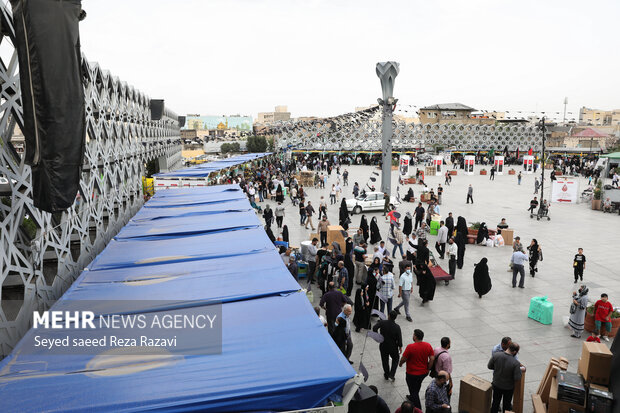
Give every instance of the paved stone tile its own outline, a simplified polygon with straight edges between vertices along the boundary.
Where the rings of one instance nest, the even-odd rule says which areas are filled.
[[[563,317],[567,316],[572,292],[576,289],[572,273],[572,259],[578,247],[583,247],[587,260],[585,279],[590,288],[590,300],[595,301],[602,292],[607,292],[613,305],[620,305],[620,280],[617,276],[618,260],[614,246],[620,245],[620,217],[591,210],[587,204],[565,205],[551,204],[550,221],[530,219],[526,210],[533,195],[534,175],[524,175],[522,185],[517,185],[516,176],[497,176],[495,182],[481,175],[465,176],[459,170],[450,187],[446,185],[441,210],[444,219],[450,211],[455,218],[462,214],[469,222],[485,222],[492,229],[504,217],[526,246],[535,237],[542,247],[544,260],[538,264],[539,271],[534,278],[526,274],[525,289],[511,288],[512,273],[507,271],[512,251],[511,247],[491,248],[467,244],[464,266],[448,286],[438,282],[434,301],[422,307],[416,290],[410,306],[414,322],[410,323],[399,317],[405,343],[410,343],[414,327],[422,329],[432,346],[438,346],[442,336],[451,336],[455,384],[452,402],[454,412],[458,405],[459,379],[470,372],[490,381],[493,373],[486,368],[491,349],[504,335],[508,335],[521,345],[520,360],[527,366],[524,411],[532,412],[530,397],[536,389],[550,357],[567,357],[570,362],[569,370],[575,371],[583,341],[569,337],[570,333],[563,325]],[[370,373],[368,384],[375,384],[393,412],[408,393],[404,368],[399,368],[395,383],[384,381],[377,342],[367,339],[362,361]],[[546,326],[527,318],[530,299],[535,296],[547,296],[554,305],[553,325]],[[483,256],[488,258],[493,289],[480,300],[474,291],[472,277],[474,266]],[[298,210],[287,198],[285,222],[288,226],[292,246],[308,238],[311,231],[300,227]],[[350,173],[350,185],[343,188],[345,198],[350,198],[353,182],[366,183],[373,169],[367,166],[346,167]],[[364,333],[353,333],[354,348],[352,359],[357,369],[364,344]],[[306,188],[310,200],[317,210],[321,194],[329,199],[328,190]],[[381,234],[386,237],[389,225],[379,212],[364,213],[369,221],[376,216]],[[339,203],[328,207],[328,217],[332,224],[338,223]],[[464,204],[469,183],[474,187],[474,205]],[[443,177],[425,177],[429,188],[437,188]],[[413,212],[416,203],[409,203],[398,206],[399,213]],[[360,216],[352,216],[351,228],[359,226]],[[413,185],[415,196],[419,197],[421,186]],[[337,180],[334,172],[329,180],[328,188]],[[544,198],[550,199],[548,179]],[[447,270],[447,260],[439,260],[442,267]],[[429,245],[433,247],[435,236],[429,236]],[[421,396],[429,382],[428,377],[423,384]],[[393,172],[393,187],[395,192],[397,179]],[[406,194],[407,186],[400,189],[401,194]],[[314,294],[317,304],[321,294]]]

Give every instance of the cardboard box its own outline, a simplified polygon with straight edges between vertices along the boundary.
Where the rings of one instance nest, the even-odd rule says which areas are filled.
[[[492,384],[488,381],[471,374],[469,374],[460,380],[459,404],[458,411],[466,411],[469,413],[488,413],[491,407],[492,389]]]
[[[532,397],[532,401],[534,412],[535,413],[547,413],[547,409],[545,404],[543,402],[539,394],[533,394]]]
[[[327,233],[327,242],[330,247],[333,242],[338,242],[343,253],[346,246],[345,241],[345,237],[342,232],[344,231],[343,227],[339,225],[329,225]]]
[[[522,371],[522,376],[519,381],[515,382],[515,386],[513,396],[513,413],[523,413],[524,386],[525,382],[525,371]]]
[[[505,246],[509,246],[512,247],[514,235],[514,230],[509,228],[505,229],[504,228],[501,232],[502,238],[504,239],[505,245]]]
[[[569,409],[574,409],[581,412],[585,410],[585,406],[584,406],[557,400],[558,386],[558,382],[556,377],[553,377],[549,396],[548,409],[547,408],[548,413],[569,413]]]
[[[583,375],[585,380],[588,382],[601,385],[609,385],[609,380],[612,354],[608,347],[603,343],[587,342],[583,342],[582,353],[579,363],[579,373]]]

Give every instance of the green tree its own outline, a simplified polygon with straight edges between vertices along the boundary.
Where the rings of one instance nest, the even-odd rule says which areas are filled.
[[[220,148],[221,153],[229,153],[240,152],[240,145],[237,141],[233,143],[223,143]]]
[[[263,136],[248,136],[246,146],[247,151],[252,153],[261,152],[266,152],[268,145],[266,138]]]

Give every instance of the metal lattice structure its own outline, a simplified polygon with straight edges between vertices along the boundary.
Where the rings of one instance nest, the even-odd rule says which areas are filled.
[[[32,198],[31,169],[24,161],[13,142],[14,135],[23,124],[20,94],[19,71],[10,9],[3,3],[0,7],[0,24],[2,31],[0,42],[0,173],[10,182],[0,186],[0,284],[2,292],[0,312],[0,358],[8,354],[14,345],[28,329],[33,310],[47,308],[68,288],[86,265],[97,255],[143,204],[142,181],[145,163],[156,158],[166,161],[169,169],[174,169],[181,164],[181,149],[178,123],[175,113],[166,110],[161,120],[152,122],[149,106],[149,97],[82,57],[86,106],[87,137],[80,191],[72,207],[61,214],[50,214],[34,208]]]
[[[507,147],[509,151],[533,149],[538,151],[542,144],[542,134],[538,126],[509,124],[485,125],[456,123],[442,124],[418,124],[393,121],[393,131],[392,145],[394,151],[436,147],[453,148],[457,150],[502,150]],[[279,148],[291,147],[302,150],[380,151],[382,123],[377,108],[363,112],[368,116],[362,117],[355,113],[338,117],[307,121],[292,121],[278,122],[270,127],[267,133],[275,135]]]

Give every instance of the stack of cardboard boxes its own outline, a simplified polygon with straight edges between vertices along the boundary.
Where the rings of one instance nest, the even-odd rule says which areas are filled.
[[[611,408],[613,397],[606,386],[609,384],[610,369],[612,354],[605,344],[590,342],[584,342],[581,357],[578,365],[577,374],[567,372],[568,363],[566,359],[552,359],[542,380],[537,393],[532,396],[532,401],[535,413],[577,413],[581,412],[606,413],[611,413]]]
[[[302,171],[299,177],[298,182],[305,187],[313,187],[314,185],[314,172],[310,171]]]

